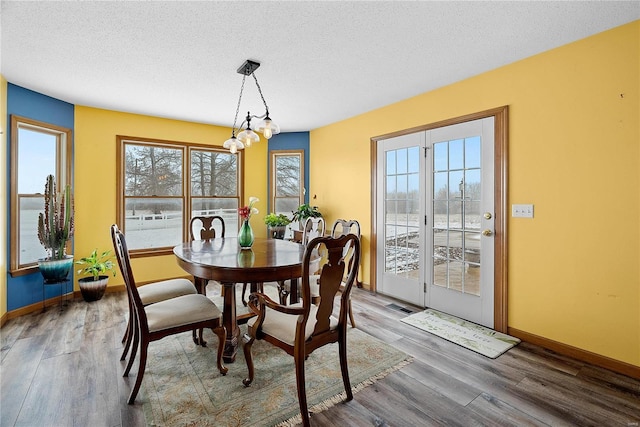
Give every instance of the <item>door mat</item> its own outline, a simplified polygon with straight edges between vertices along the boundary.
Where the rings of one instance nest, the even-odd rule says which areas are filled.
[[[400,320],[403,322],[428,332],[483,355],[490,358],[494,359],[519,343],[520,339],[498,332],[477,324],[432,309],[428,309],[422,312],[416,313]]]

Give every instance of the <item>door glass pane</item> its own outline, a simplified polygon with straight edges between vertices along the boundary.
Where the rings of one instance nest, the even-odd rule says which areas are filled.
[[[433,167],[435,172],[440,171],[444,171],[448,170],[448,147],[447,142],[441,142],[433,144],[434,158],[434,163]]]
[[[408,173],[412,173],[417,174],[419,173],[420,163],[420,147],[416,146],[408,148]]]
[[[385,229],[386,233],[385,250],[385,272],[400,275],[406,277],[419,277],[419,271],[419,197],[419,171],[420,151],[419,146],[388,151],[385,157],[386,182],[385,195]]]
[[[473,137],[465,139],[465,168],[481,168],[481,139],[478,135]]]
[[[464,140],[453,140],[449,142],[449,170],[463,169],[464,165]]]
[[[480,137],[475,137],[440,142],[433,145],[434,152],[433,165],[433,255],[433,285],[479,296],[480,282],[480,237],[481,215],[480,209],[481,187],[480,152]]]
[[[409,172],[408,171],[407,149],[399,149],[396,153],[397,162],[396,167],[396,172],[398,175]]]
[[[394,175],[395,175],[396,171],[396,151],[390,151],[386,152],[386,172],[387,176]]]
[[[434,199],[439,200],[446,200],[449,198],[448,191],[448,172],[438,172],[434,174],[433,180],[434,190]]]
[[[481,173],[480,169],[467,169],[464,174],[464,184],[465,186],[464,191],[465,191],[464,195],[467,200],[480,200],[480,193]]]

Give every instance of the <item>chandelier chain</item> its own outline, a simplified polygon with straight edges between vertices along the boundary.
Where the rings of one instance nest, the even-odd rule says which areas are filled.
[[[268,113],[269,109],[267,105],[266,101],[264,97],[256,76],[254,71],[252,74],[263,103],[265,107],[266,112],[266,116],[268,116]]]
[[[242,96],[245,83],[246,75],[243,75],[242,83],[238,102],[235,114],[235,116],[232,129],[232,136],[235,136],[235,132],[239,110],[241,103]]]

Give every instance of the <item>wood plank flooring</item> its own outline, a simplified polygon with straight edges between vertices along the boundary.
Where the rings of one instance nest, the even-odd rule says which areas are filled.
[[[401,306],[417,311],[421,309],[357,288],[353,295],[353,308],[358,328],[388,343],[414,357],[414,362],[355,394],[353,401],[337,405],[326,411],[311,416],[313,426],[598,426],[619,426],[632,427],[640,425],[640,381],[566,357],[527,343],[522,343],[496,359],[489,359],[399,321],[408,314],[389,305]],[[126,307],[126,294],[113,293],[96,302],[70,301],[62,311],[55,305],[43,312],[9,320],[1,330],[0,401],[0,426],[145,426],[141,404],[127,405],[126,400],[136,372],[135,365],[129,378],[121,377],[124,366],[119,360]],[[230,369],[247,369],[244,365],[229,365]]]

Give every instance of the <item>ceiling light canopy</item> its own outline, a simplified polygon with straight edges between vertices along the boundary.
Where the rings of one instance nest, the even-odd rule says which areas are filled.
[[[269,116],[269,110],[256,76],[254,72],[261,64],[247,59],[236,72],[243,75],[241,88],[232,129],[232,134],[231,138],[225,141],[223,147],[230,150],[231,153],[236,153],[238,149],[243,149],[259,141],[259,136],[251,127],[251,119],[257,119],[261,120],[255,126],[255,130],[262,133],[266,139],[270,139],[274,135],[280,132],[279,126],[273,122]],[[262,116],[253,115],[248,111],[244,121],[236,129],[236,125],[242,98],[246,77],[250,75],[253,76],[257,88],[265,108],[265,112]],[[240,131],[236,138],[236,130]],[[240,130],[246,125],[245,129],[241,131]]]

